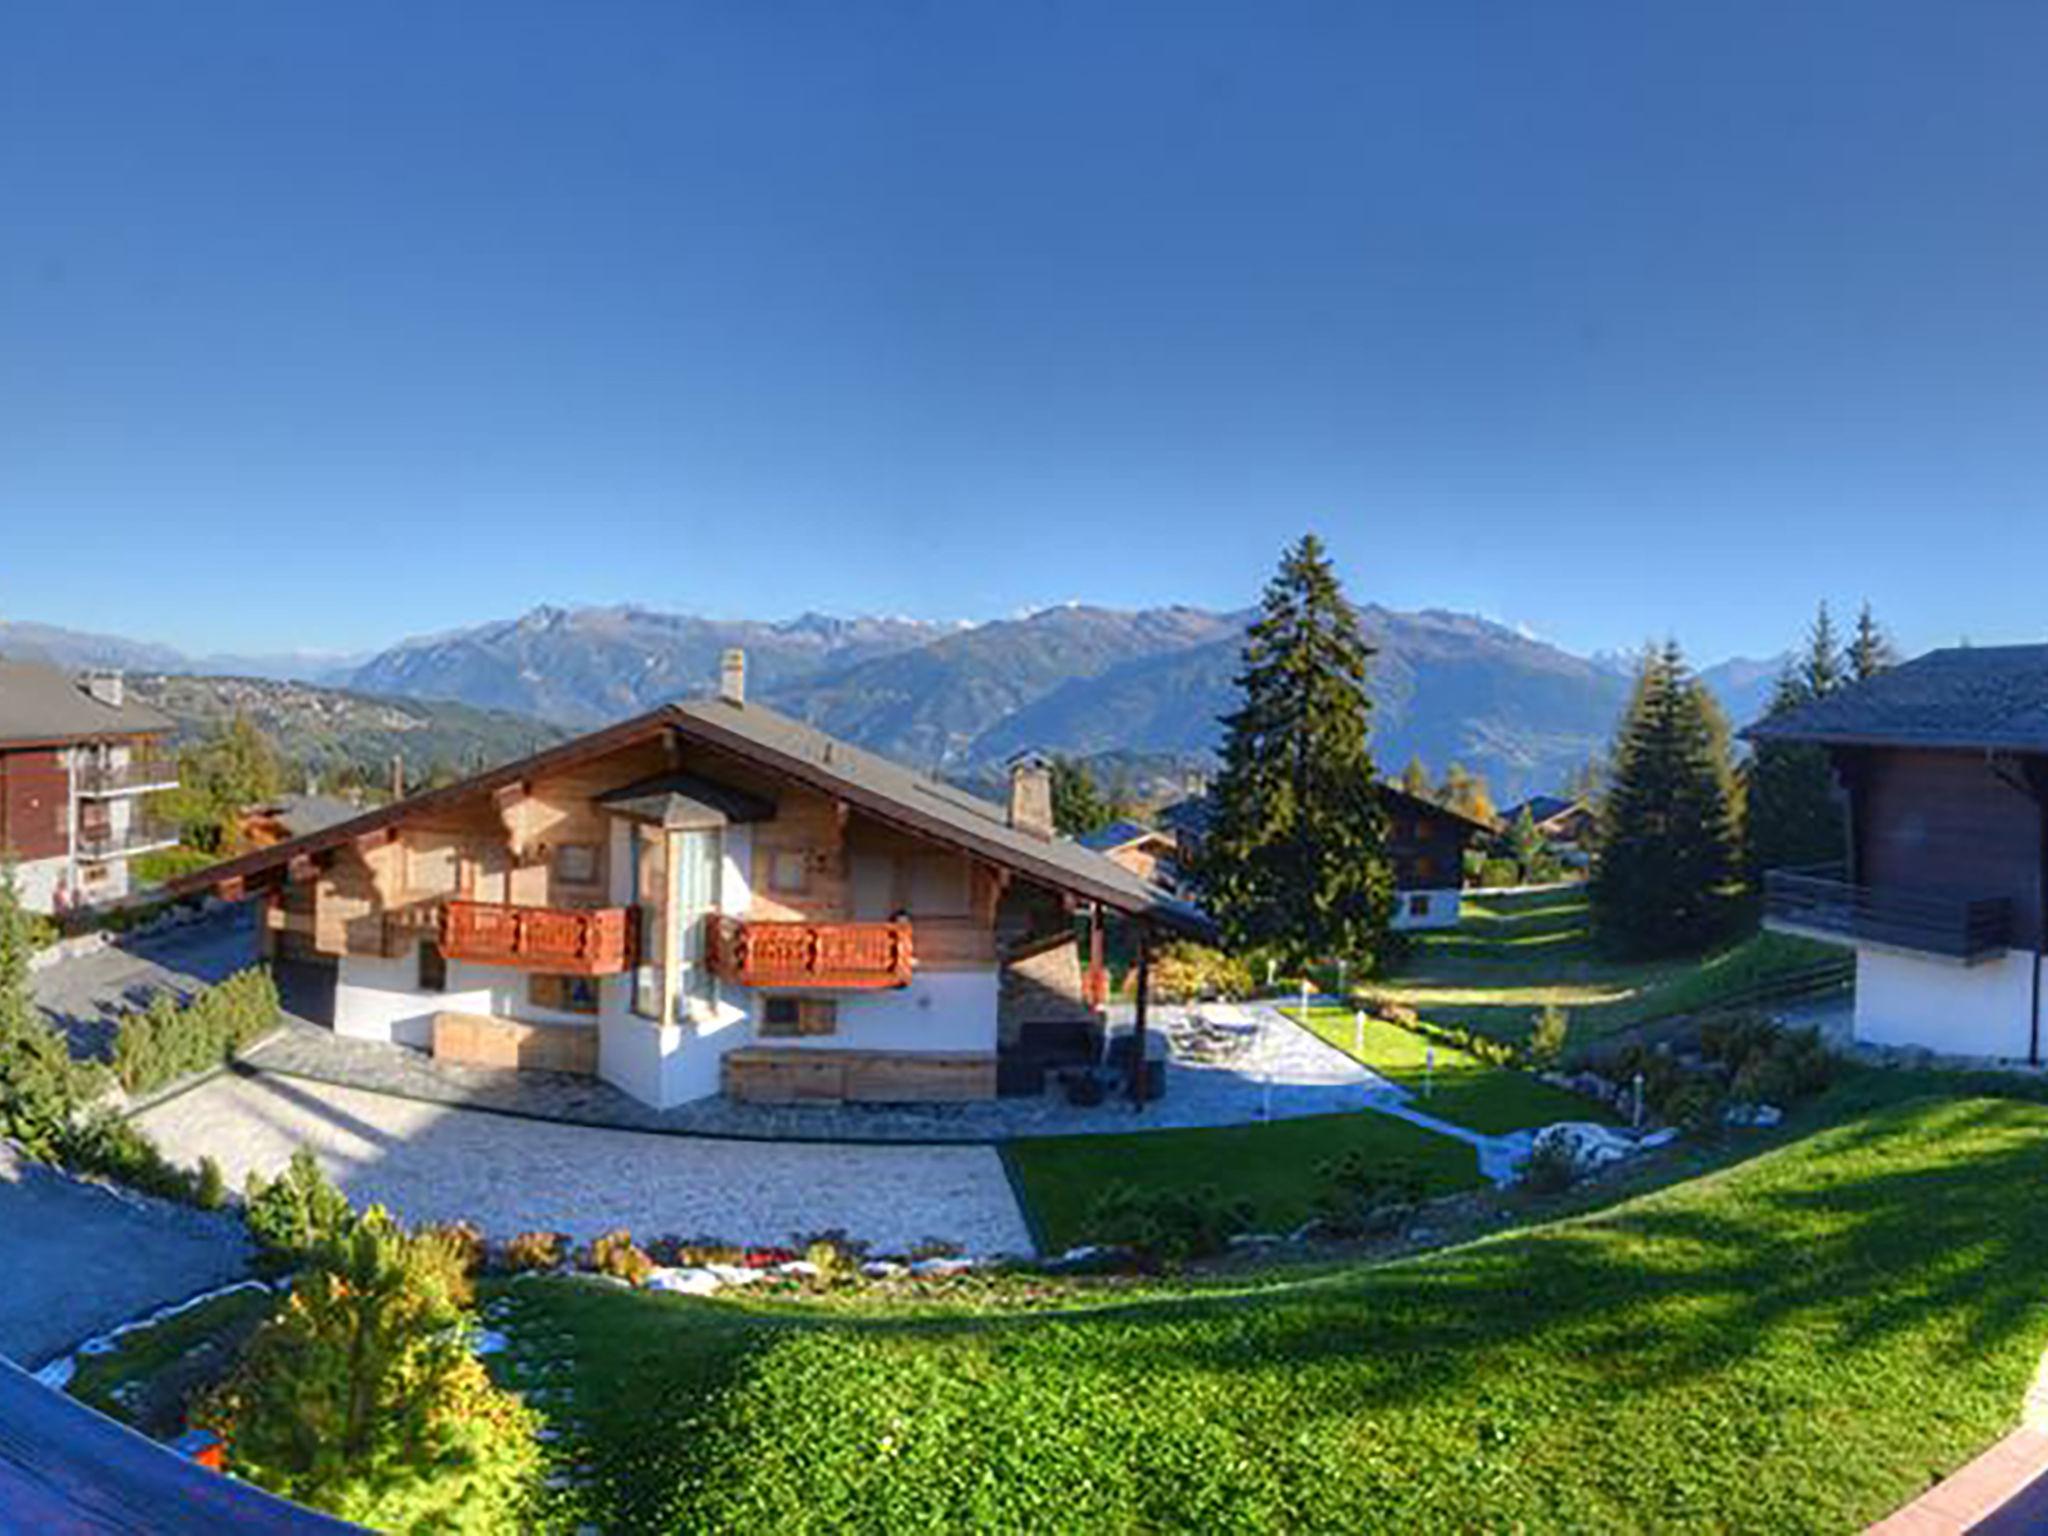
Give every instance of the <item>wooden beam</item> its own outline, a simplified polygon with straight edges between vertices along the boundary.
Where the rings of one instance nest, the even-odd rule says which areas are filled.
[[[286,868],[286,880],[295,883],[300,883],[316,878],[320,862],[312,853],[301,853],[293,856],[289,861]]]
[[[1138,1111],[1143,1112],[1147,1096],[1146,1070],[1150,973],[1150,936],[1149,925],[1137,924],[1136,999],[1131,1074],[1131,1096]]]

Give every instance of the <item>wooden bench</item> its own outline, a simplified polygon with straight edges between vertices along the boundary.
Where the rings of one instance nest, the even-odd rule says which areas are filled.
[[[434,1014],[431,1052],[435,1059],[473,1066],[554,1071],[590,1076],[597,1073],[599,1043],[596,1025],[585,1026],[523,1022],[482,1015],[445,1011]]]
[[[748,1046],[729,1051],[722,1060],[722,1087],[726,1095],[736,1101],[762,1103],[837,1102],[899,1103],[910,1102],[962,1102],[996,1097],[997,1057],[991,1053],[896,1052],[820,1048],[814,1049]]]

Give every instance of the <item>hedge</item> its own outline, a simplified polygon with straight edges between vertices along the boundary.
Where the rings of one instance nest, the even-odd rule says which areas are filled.
[[[265,968],[251,967],[199,992],[182,1008],[167,992],[155,995],[146,1008],[123,1017],[113,1051],[113,1068],[123,1088],[131,1094],[146,1093],[185,1076],[214,1067],[276,1026],[281,1008],[274,982]]]

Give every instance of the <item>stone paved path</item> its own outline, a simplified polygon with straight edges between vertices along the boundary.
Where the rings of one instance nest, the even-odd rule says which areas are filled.
[[[121,1015],[145,1005],[152,994],[165,989],[182,998],[255,962],[253,909],[241,906],[145,939],[122,940],[104,950],[63,960],[31,973],[31,994],[48,1019],[68,1035],[75,1056],[105,1057],[110,1051],[114,1029]]]
[[[958,1243],[975,1254],[1030,1253],[1030,1237],[994,1147],[859,1146],[717,1140],[529,1120],[284,1077],[230,1074],[145,1110],[137,1120],[172,1160],[189,1163],[210,1152],[238,1188],[251,1169],[274,1175],[301,1144],[309,1147],[355,1202],[379,1201],[411,1221],[470,1219],[498,1238],[529,1229],[561,1230],[583,1239],[622,1226],[643,1237],[672,1234],[766,1244],[836,1227],[880,1247],[902,1249],[930,1236]]]

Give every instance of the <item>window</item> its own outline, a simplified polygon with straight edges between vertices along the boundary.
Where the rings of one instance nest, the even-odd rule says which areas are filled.
[[[446,958],[438,942],[425,939],[417,947],[417,989],[424,992],[443,993],[447,988],[447,967]]]
[[[591,885],[599,882],[599,850],[595,843],[563,843],[555,846],[552,853],[554,879],[565,884]]]
[[[711,1014],[718,1004],[718,986],[705,960],[708,919],[718,911],[724,840],[720,831],[685,831],[675,834],[676,888],[673,940],[676,946],[679,996],[675,1000],[675,1022],[682,1022]]]
[[[634,840],[634,888],[639,927],[639,962],[633,974],[632,1009],[636,1015],[658,1021],[662,1016],[662,994],[665,950],[663,918],[666,906],[666,841],[660,830],[640,828]]]
[[[532,1006],[559,1012],[595,1015],[599,1010],[598,982],[595,977],[547,974],[534,974],[529,979],[528,996]]]
[[[1431,898],[1426,895],[1413,895],[1408,898],[1408,915],[1412,918],[1424,918],[1430,916],[1431,906]]]
[[[804,893],[809,887],[809,858],[802,850],[774,850],[770,859],[769,884],[771,891],[782,893]]]
[[[764,997],[758,1034],[765,1039],[836,1034],[836,1000],[772,995]]]

